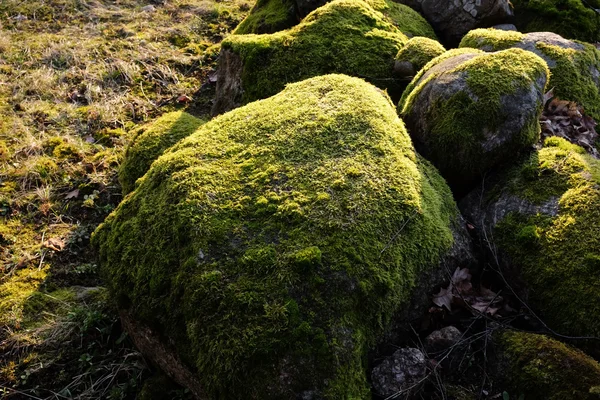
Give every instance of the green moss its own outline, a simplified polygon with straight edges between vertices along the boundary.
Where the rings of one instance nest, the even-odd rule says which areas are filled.
[[[462,48],[458,49],[452,49],[441,54],[430,61],[420,70],[403,92],[402,97],[398,104],[398,112],[401,114],[408,99],[420,82],[425,73],[435,66],[448,59],[463,54],[480,54],[484,53],[480,50],[468,48]]]
[[[244,90],[243,99],[244,103],[268,97],[279,92],[289,83],[324,74],[334,72],[362,77],[381,87],[386,87],[394,83],[389,81],[393,72],[394,57],[408,39],[379,12],[375,10],[362,1],[352,0],[336,0],[319,8],[310,14],[298,25],[288,30],[269,35],[231,35],[222,42],[222,48],[231,50],[240,56],[243,62],[242,85]]]
[[[51,157],[41,156],[36,159],[32,166],[32,172],[43,181],[49,180],[51,178],[59,171],[59,166],[55,163]]]
[[[235,34],[259,34],[274,33],[292,27],[301,21],[302,17],[296,11],[296,3],[292,0],[259,0],[255,5],[248,15],[233,32]],[[434,31],[430,24],[417,12],[405,5],[397,3],[391,0],[363,0],[376,10],[382,13],[389,22],[397,27],[401,32],[410,37],[415,36],[423,36],[433,39],[437,39]]]
[[[551,72],[548,88],[554,88],[554,94],[562,99],[576,102],[584,107],[587,113],[596,119],[600,119],[600,86],[596,71],[600,71],[600,51],[590,44],[575,41],[576,45],[583,46],[581,50],[565,48],[541,42],[536,43],[537,52],[547,59]],[[495,51],[507,49],[513,47],[525,47],[524,41],[525,35],[517,32],[503,31],[491,29],[478,29],[470,32],[464,37],[460,45],[462,47],[472,47],[488,51]]]
[[[532,53],[519,49],[511,49],[498,52],[480,54],[449,69],[424,75],[432,67],[447,58],[445,54],[431,61],[415,78],[410,86],[415,88],[406,96],[401,115],[410,118],[415,99],[427,85],[442,74],[465,74],[466,88],[446,97],[437,98],[423,115],[415,115],[414,118],[426,118],[430,130],[422,140],[428,157],[452,185],[467,185],[470,179],[486,172],[538,141],[540,129],[538,119],[542,109],[541,100],[538,106],[538,112],[529,114],[529,120],[525,121],[520,132],[516,132],[511,138],[495,148],[493,152],[485,151],[482,145],[488,139],[486,135],[502,127],[513,115],[508,115],[504,104],[506,96],[515,95],[521,90],[528,90],[533,84],[537,87],[540,80],[547,81],[549,73],[544,61]],[[538,87],[539,92],[543,91],[545,87]]]
[[[81,153],[80,149],[76,146],[72,144],[63,142],[54,148],[51,154],[56,158],[60,160],[77,159],[81,158]]]
[[[511,393],[524,394],[526,399],[555,400],[578,400],[597,399],[597,395],[592,393],[592,389],[600,383],[600,365],[595,360],[581,352],[558,341],[543,335],[521,332],[507,331],[497,335],[495,342],[499,349],[504,366],[501,372],[501,380],[504,381]]]
[[[289,28],[296,24],[299,19],[296,14],[294,0],[258,0],[253,7],[248,15],[236,28],[232,34],[257,34],[272,33]]]
[[[10,155],[10,151],[5,141],[4,140],[0,140],[0,161],[5,161],[9,159]]]
[[[451,227],[457,215],[450,191],[432,166],[416,155],[409,138],[388,97],[362,80],[339,75],[327,75],[287,86],[280,94],[235,110],[214,119],[158,158],[136,188],[93,234],[105,277],[121,306],[131,306],[138,317],[175,342],[182,358],[195,370],[210,398],[288,398],[291,392],[315,389],[326,399],[367,398],[369,391],[366,379],[366,353],[394,315],[410,298],[418,273],[439,262],[440,255],[452,245]],[[289,377],[284,383],[279,379],[281,370]]]
[[[123,194],[127,194],[133,190],[135,186],[135,182],[146,173],[153,161],[159,157],[163,152],[183,138],[188,136],[205,122],[185,112],[178,111],[166,114],[151,123],[136,129],[132,141],[127,148],[123,162],[119,170],[119,178],[122,188]]]
[[[396,61],[401,62],[408,62],[414,66],[415,71],[421,70],[427,63],[446,52],[443,46],[435,40],[424,37],[414,37],[408,41],[406,45],[401,49],[396,56]]]
[[[570,39],[576,39],[591,42],[600,41],[600,17],[595,11],[590,8],[585,6],[582,0],[512,0],[514,6],[516,19],[515,23],[519,31],[524,32],[553,32]],[[588,3],[594,3],[595,8],[600,8],[600,2],[597,0],[587,0]]]
[[[469,32],[464,36],[459,45],[460,48],[474,48],[489,51],[495,51],[504,50],[512,47],[516,44],[522,41],[525,35],[519,32],[491,29],[476,29]]]
[[[423,16],[421,16],[418,12],[407,6],[390,0],[365,0],[371,7],[380,12],[394,25],[403,33],[409,37],[425,37],[437,41],[437,37],[433,29]]]
[[[512,176],[507,187],[513,194],[536,203],[542,203],[554,197],[560,199],[558,216],[510,214],[502,220],[496,229],[501,248],[511,259],[516,261],[529,288],[531,305],[540,310],[544,320],[558,332],[573,335],[600,335],[600,266],[597,261],[600,256],[600,242],[596,239],[600,221],[600,161],[592,158],[582,150],[562,139],[554,138],[544,148],[537,152]]]

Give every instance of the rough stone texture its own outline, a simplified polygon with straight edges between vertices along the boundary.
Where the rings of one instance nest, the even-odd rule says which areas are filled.
[[[243,65],[241,57],[231,50],[225,49],[221,51],[219,58],[219,66],[217,72],[217,82],[216,95],[211,112],[213,116],[217,115],[240,106],[242,102],[243,93],[242,82],[242,73]]]
[[[418,383],[426,374],[426,360],[424,354],[419,350],[415,348],[403,348],[398,350],[391,356],[386,359],[373,369],[371,377],[374,390],[380,395],[386,397],[408,390],[414,385]]]
[[[425,346],[428,353],[437,353],[445,350],[458,343],[462,336],[462,334],[456,327],[452,326],[448,326],[438,330],[436,330],[426,337],[425,342]]]
[[[501,24],[491,27],[498,30],[509,31],[517,31],[517,29],[515,25],[513,24]]]
[[[451,47],[457,45],[465,34],[471,30],[476,28],[487,27],[508,22],[513,15],[513,13],[508,0],[400,0],[399,2],[407,5],[421,13],[429,22],[438,34],[443,43]]]

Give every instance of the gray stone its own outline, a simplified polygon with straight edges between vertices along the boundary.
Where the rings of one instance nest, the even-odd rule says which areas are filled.
[[[414,386],[418,384],[426,375],[426,360],[424,354],[419,350],[415,348],[403,348],[398,350],[391,356],[385,359],[372,370],[372,383],[375,390],[379,395],[386,397],[405,392],[410,390]]]
[[[479,0],[475,1],[463,0],[454,0],[452,3],[447,0],[399,0],[400,3],[407,5],[419,12],[424,16],[433,27],[439,35],[443,43],[451,47],[458,45],[462,37],[471,30],[478,28],[483,28],[506,23],[513,17],[513,11],[509,4],[509,0]]]
[[[425,338],[425,346],[428,353],[437,353],[445,350],[458,343],[462,339],[462,334],[455,326],[449,326],[433,332]]]

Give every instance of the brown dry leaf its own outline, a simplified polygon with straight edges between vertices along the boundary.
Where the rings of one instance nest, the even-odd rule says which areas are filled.
[[[590,116],[586,115],[584,109],[574,102],[562,100],[553,96],[552,90],[544,95],[545,105],[543,113],[540,119],[540,123],[542,130],[542,138],[553,136],[561,137],[575,144],[582,146],[589,153],[596,158],[600,158],[600,154],[596,148],[595,143],[598,138],[598,134],[595,129],[597,124]]]
[[[469,293],[472,289],[471,279],[471,275],[468,268],[462,268],[464,269],[457,268],[453,275],[452,280],[452,284],[458,293],[459,294],[465,294]]]
[[[62,239],[58,238],[51,238],[44,242],[43,245],[44,247],[48,248],[57,252],[61,252],[64,248],[65,247],[65,243]]]
[[[65,195],[64,199],[69,200],[67,199],[77,198],[79,195],[79,189],[76,189],[70,192]]]
[[[451,311],[451,304],[454,297],[452,291],[453,291],[452,282],[447,288],[441,288],[438,294],[434,295],[433,299],[433,303],[440,307],[446,307],[448,311]]]

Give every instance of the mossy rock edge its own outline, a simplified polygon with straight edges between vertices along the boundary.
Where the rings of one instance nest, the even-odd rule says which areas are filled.
[[[504,389],[512,395],[524,395],[526,399],[537,400],[593,400],[598,398],[598,394],[593,394],[593,388],[600,385],[600,364],[592,358],[580,351],[544,335],[525,332],[503,331],[495,334],[494,343],[499,360],[496,373],[498,380],[504,385]]]
[[[497,249],[504,272],[513,282],[517,282],[521,297],[528,299],[529,304],[553,330],[565,335],[576,336],[600,336],[600,280],[596,279],[600,273],[600,242],[597,234],[600,223],[600,161],[587,154],[584,149],[561,138],[548,138],[541,150],[536,151],[482,192],[474,192],[461,202],[461,209],[468,219],[490,238],[494,238],[492,246]]]
[[[458,213],[450,191],[435,169],[416,154],[404,127],[387,95],[360,79],[339,75],[327,75],[293,84],[277,95],[248,105],[213,119],[157,159],[138,185],[92,236],[107,283],[122,308],[128,308],[141,322],[156,330],[175,346],[177,354],[201,382],[209,398],[287,398],[304,393],[327,399],[370,397],[366,376],[366,351],[375,344],[393,319],[411,301],[421,274],[440,268],[443,255],[450,254],[458,227]]]

